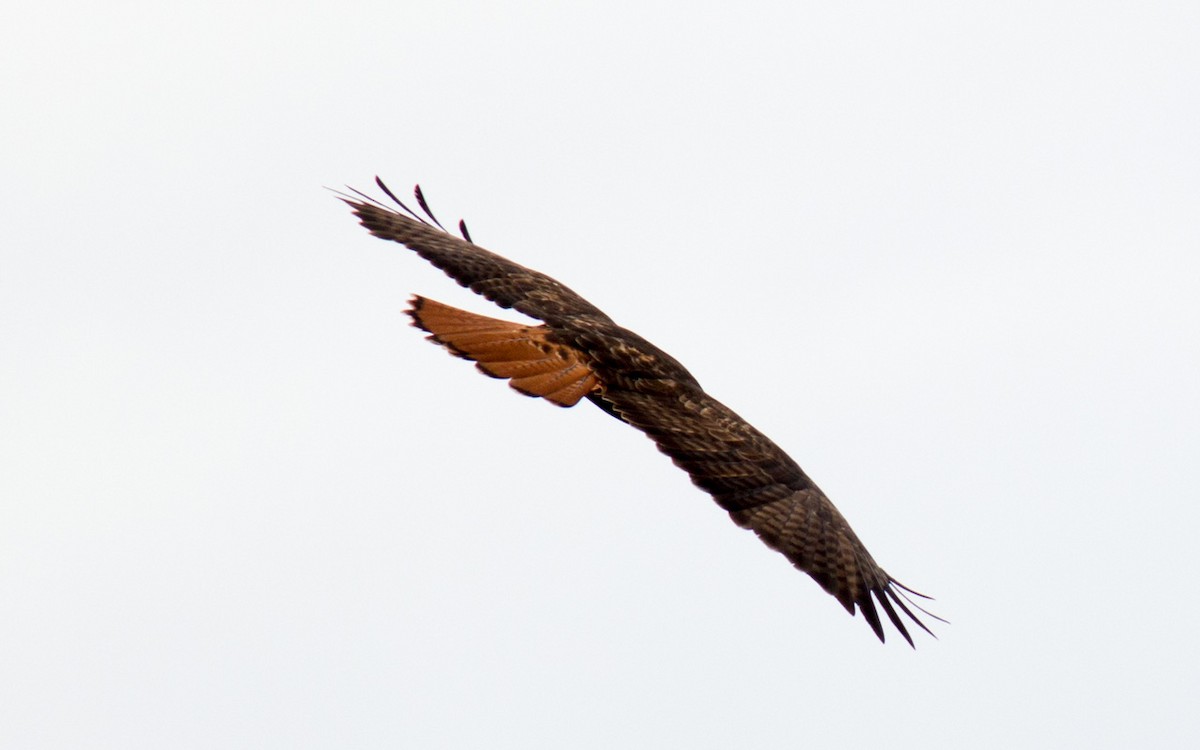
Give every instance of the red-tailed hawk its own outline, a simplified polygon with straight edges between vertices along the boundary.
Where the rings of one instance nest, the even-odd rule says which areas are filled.
[[[853,615],[858,608],[881,642],[885,637],[876,603],[911,646],[913,641],[897,609],[922,629],[930,632],[908,605],[936,619],[904,593],[922,596],[894,580],[877,564],[836,507],[785,452],[731,410],[707,394],[681,363],[637,334],[618,325],[603,312],[558,281],[477,246],[461,221],[462,240],[448,233],[434,217],[417,186],[415,196],[425,218],[408,208],[376,177],[376,184],[397,204],[395,209],[359,192],[342,198],[372,235],[405,245],[462,285],[493,302],[542,321],[540,326],[488,318],[415,295],[407,312],[415,325],[455,355],[473,361],[488,376],[506,379],[519,392],[568,408],[586,398],[609,414],[645,433],[741,526],[750,529],[836,598]]]

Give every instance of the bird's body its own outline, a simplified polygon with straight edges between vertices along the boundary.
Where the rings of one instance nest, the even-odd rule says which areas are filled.
[[[482,373],[507,380],[518,391],[568,408],[584,398],[645,434],[743,527],[747,528],[809,575],[853,614],[857,606],[881,641],[885,637],[876,602],[910,645],[913,641],[897,608],[923,629],[928,630],[905,603],[904,588],[878,566],[837,508],[782,449],[727,407],[708,395],[682,364],[640,336],[616,324],[611,318],[560,282],[474,245],[461,222],[462,240],[437,226],[418,188],[416,198],[433,225],[410,210],[377,180],[403,212],[366,197],[344,199],[372,235],[404,244],[464,286],[504,308],[511,308],[543,322],[538,326],[488,318],[415,296],[408,312],[415,324],[456,355],[476,362]]]

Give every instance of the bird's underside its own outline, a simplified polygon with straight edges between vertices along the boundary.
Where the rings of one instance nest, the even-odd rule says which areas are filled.
[[[743,527],[753,530],[767,545],[785,555],[793,565],[811,576],[853,615],[858,608],[881,641],[885,638],[879,608],[910,644],[914,643],[902,614],[929,633],[913,609],[935,618],[906,595],[922,596],[893,580],[873,559],[838,510],[785,452],[726,406],[709,396],[684,366],[646,340],[614,323],[607,315],[558,281],[476,246],[460,221],[461,239],[445,231],[430,212],[418,186],[414,195],[426,218],[408,208],[377,178],[377,184],[397,206],[393,208],[357,191],[342,198],[372,235],[405,245],[465,287],[504,308],[511,308],[543,322],[534,326],[489,318],[416,296],[408,311],[414,324],[455,355],[472,361],[487,375],[508,380],[517,391],[568,408],[584,398],[645,434]]]

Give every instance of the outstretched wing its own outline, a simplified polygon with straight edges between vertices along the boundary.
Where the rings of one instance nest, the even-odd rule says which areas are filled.
[[[542,397],[560,406],[571,406],[584,396],[615,417],[645,433],[741,526],[753,530],[767,545],[785,555],[794,566],[810,575],[852,614],[859,610],[881,641],[885,638],[879,608],[909,643],[914,643],[901,613],[923,630],[929,631],[909,606],[923,611],[904,592],[922,597],[893,580],[874,560],[835,506],[784,451],[727,407],[709,396],[690,373],[669,355],[636,334],[615,324],[608,316],[560,282],[474,245],[460,221],[463,240],[446,233],[430,212],[418,187],[416,199],[432,224],[403,205],[377,177],[377,185],[403,209],[398,211],[356,191],[361,198],[342,197],[373,235],[405,245],[465,286],[503,307],[512,308],[546,323],[534,326],[491,319],[416,296],[409,311],[415,324],[456,355],[472,360],[487,375],[509,379],[512,386],[526,395]]]
[[[465,287],[504,308],[510,308],[553,325],[567,319],[591,318],[611,322],[605,314],[573,291],[549,276],[527,268],[450,234],[441,228],[427,208],[417,187],[418,201],[434,224],[427,222],[397,199],[380,179],[376,178],[377,185],[404,211],[395,210],[359,193],[363,201],[342,197],[362,223],[374,236],[403,244]],[[466,237],[465,226],[460,221],[460,227]]]
[[[601,397],[612,404],[620,418],[647,434],[699,487],[709,493],[739,526],[753,530],[765,544],[786,556],[793,565],[811,576],[853,615],[857,607],[882,642],[885,638],[877,604],[909,644],[914,644],[899,610],[918,626],[929,631],[908,605],[920,609],[904,593],[914,593],[890,577],[875,561],[834,504],[784,451],[742,418],[699,388],[681,388],[668,392],[641,392],[624,389],[605,389]]]

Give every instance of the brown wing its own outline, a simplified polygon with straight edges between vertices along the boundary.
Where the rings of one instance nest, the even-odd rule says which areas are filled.
[[[851,613],[858,607],[881,642],[885,637],[876,602],[910,645],[914,643],[896,607],[922,629],[929,630],[905,603],[907,588],[895,581],[877,564],[835,506],[787,454],[737,414],[699,389],[685,386],[666,392],[641,392],[623,389],[602,389],[603,397],[623,420],[647,434],[676,465],[688,473],[696,485],[710,494],[738,525],[753,530],[765,544],[785,555],[794,566],[810,575]]]
[[[611,322],[607,316],[576,293],[550,277],[519,265],[463,239],[458,238],[420,218],[400,202],[377,177],[377,183],[408,215],[378,203],[364,195],[364,201],[342,197],[362,223],[374,236],[404,244],[459,283],[504,308],[510,308],[551,324],[567,319],[591,318]],[[418,200],[431,218],[422,196],[418,193]]]
[[[373,235],[406,245],[463,285],[499,304],[545,321],[541,327],[490,319],[416,296],[409,312],[415,324],[454,354],[477,362],[477,368],[494,377],[509,378],[514,389],[567,407],[586,396],[608,413],[642,431],[743,527],[753,530],[762,540],[815,580],[853,615],[858,608],[881,641],[885,639],[879,607],[910,645],[913,641],[900,612],[924,630],[929,631],[905,602],[921,610],[903,592],[916,594],[890,577],[874,560],[837,509],[786,453],[727,407],[706,394],[692,375],[670,356],[641,337],[615,324],[608,316],[556,280],[513,263],[470,242],[462,224],[463,241],[431,225],[401,204],[377,177],[377,183],[408,215],[359,194],[364,200],[342,197]],[[418,204],[436,224],[417,188]]]

